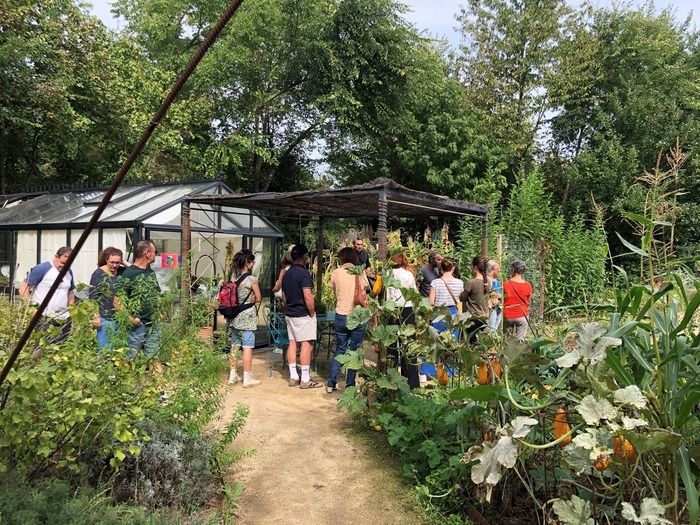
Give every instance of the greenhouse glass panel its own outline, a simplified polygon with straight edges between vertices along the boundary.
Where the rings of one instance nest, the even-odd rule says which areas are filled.
[[[98,267],[98,261],[99,251],[98,247],[99,235],[98,231],[92,231],[88,237],[80,252],[71,266],[76,284],[81,283],[89,284],[90,278],[92,274]],[[84,231],[82,230],[71,230],[71,244],[75,244]],[[84,293],[78,293],[80,298],[87,296],[87,289]],[[46,232],[42,232],[42,247],[44,244],[44,236]]]
[[[139,219],[143,217],[148,219],[148,212],[156,210],[171,203],[176,204],[178,200],[202,188],[202,185],[183,185],[181,186],[152,188],[134,197],[130,197],[123,202],[132,206],[140,203],[144,204],[127,210],[127,206],[120,202],[114,206],[124,211],[109,216],[108,219],[112,221],[131,221]]]
[[[155,226],[160,225],[181,226],[181,207],[179,203],[165,210],[147,218],[144,223]]]
[[[138,186],[123,187],[118,189],[114,194],[111,200],[113,202],[126,196],[131,193],[138,193],[146,187],[142,185]],[[105,192],[101,192],[101,194],[91,199],[85,201],[85,205],[97,205],[101,202]]]
[[[217,212],[212,210],[191,209],[190,214],[191,228],[198,228],[217,229],[218,225]]]
[[[23,280],[27,277],[29,272],[37,263],[37,256],[36,252],[37,244],[37,231],[19,231],[17,234],[17,243],[15,252],[17,269],[15,275],[15,286],[18,287]]]
[[[61,223],[68,222],[85,213],[86,209],[83,205],[83,199],[85,195],[94,196],[95,192],[87,194],[81,193],[49,194],[40,196],[19,204],[15,207],[0,210],[0,223],[9,224],[29,224],[36,225],[52,223]]]
[[[267,221],[258,216],[253,215],[253,231],[257,233],[277,233],[270,225]]]

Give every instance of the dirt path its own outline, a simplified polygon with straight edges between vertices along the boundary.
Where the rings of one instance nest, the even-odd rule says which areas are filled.
[[[236,386],[227,390],[225,415],[229,415],[235,403],[246,404],[251,410],[244,430],[234,443],[235,448],[256,449],[255,455],[240,461],[233,468],[232,480],[243,483],[244,489],[237,524],[339,524],[410,525],[423,523],[419,513],[413,508],[411,491],[398,479],[398,475],[383,455],[371,450],[371,440],[352,430],[347,413],[336,409],[338,394],[325,394],[325,389],[303,390],[288,387],[287,376],[280,373],[281,357],[276,355],[276,366],[270,378],[268,374],[270,354],[254,357],[254,375],[264,381],[260,386],[248,389]]]

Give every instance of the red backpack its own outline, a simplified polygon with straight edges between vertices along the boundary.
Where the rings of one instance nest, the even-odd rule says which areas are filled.
[[[250,291],[241,304],[238,300],[238,289],[240,285],[250,274],[245,272],[239,279],[233,282],[224,282],[221,286],[217,298],[219,304],[218,309],[221,314],[228,319],[232,319],[242,312],[256,303],[246,303],[252,292]]]

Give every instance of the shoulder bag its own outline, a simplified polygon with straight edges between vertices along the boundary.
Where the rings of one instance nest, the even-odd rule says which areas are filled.
[[[447,281],[442,277],[438,279],[442,280],[447,290],[453,301],[454,305],[456,308],[458,313],[462,313],[463,309],[463,307],[462,302],[457,300],[448,285]]]

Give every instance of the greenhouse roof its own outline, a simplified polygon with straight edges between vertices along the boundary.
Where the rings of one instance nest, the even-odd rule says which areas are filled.
[[[142,224],[154,228],[159,226],[178,230],[180,226],[180,205],[187,197],[196,196],[229,194],[232,190],[220,181],[204,181],[200,182],[161,184],[146,184],[119,187],[98,222],[98,227],[123,227],[136,224]],[[31,193],[0,196],[0,230],[78,227],[87,224],[99,204],[106,190],[79,190],[57,193]],[[228,207],[224,210],[203,205],[193,209],[192,224],[193,229],[247,232],[277,236],[281,235],[278,229],[263,217],[247,209]]]

